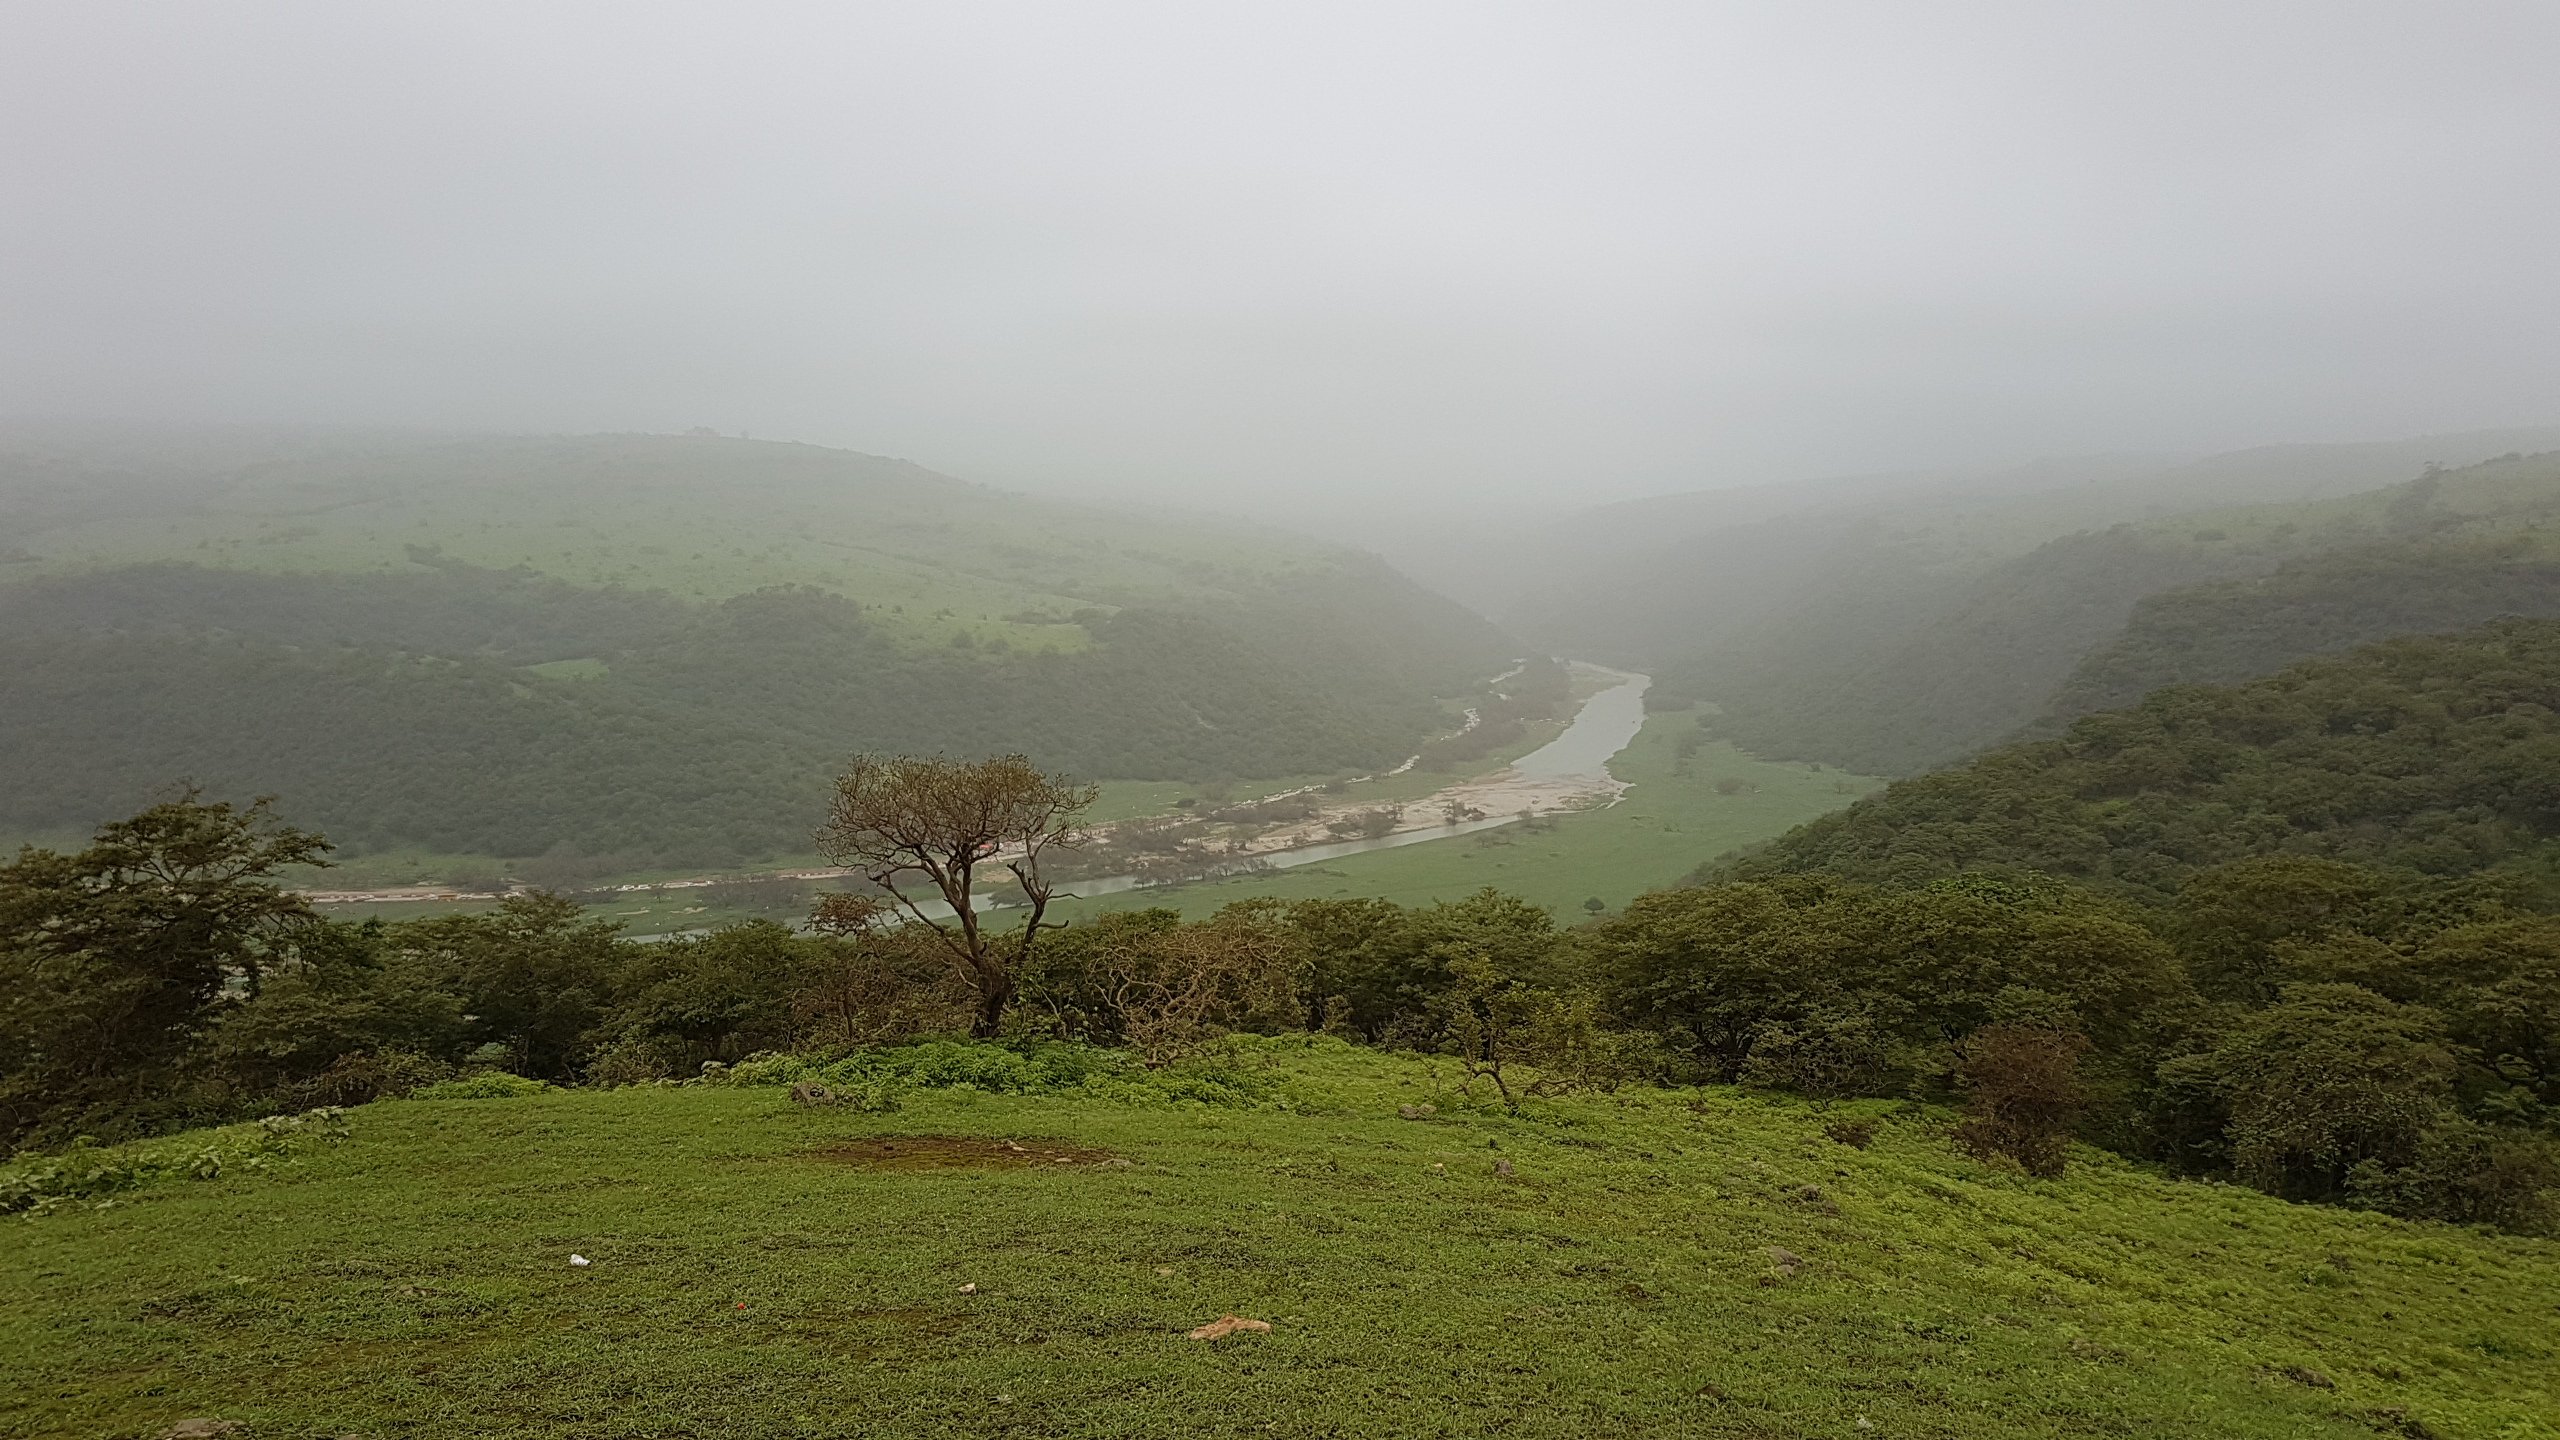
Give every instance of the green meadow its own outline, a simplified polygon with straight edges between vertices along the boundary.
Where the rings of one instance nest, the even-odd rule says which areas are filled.
[[[1466,1101],[1429,1062],[1306,1037],[1251,1043],[1170,1071],[1023,1094],[968,1087],[912,1090],[887,1114],[795,1106],[780,1088],[687,1086],[379,1103],[353,1111],[347,1140],[221,1164],[238,1131],[177,1137],[141,1147],[214,1155],[214,1169],[0,1223],[0,1434],[148,1438],[189,1417],[234,1422],[240,1436],[1138,1436],[2365,1437],[2531,1440],[2560,1434],[2560,1246],[2172,1182],[2085,1148],[2062,1180],[2034,1181],[1957,1156],[1942,1112],[1889,1102],[1808,1103],[1713,1087],[1532,1101],[1518,1117]],[[1228,1313],[1271,1325],[1214,1342],[1183,1337]],[[1874,1123],[1866,1149],[1825,1137],[1845,1119]]]

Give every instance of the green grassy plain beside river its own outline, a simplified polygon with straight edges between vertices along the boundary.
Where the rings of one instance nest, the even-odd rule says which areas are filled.
[[[1279,871],[1123,893],[1063,906],[1065,916],[1159,905],[1197,916],[1239,899],[1377,897],[1408,905],[1454,900],[1490,885],[1521,896],[1568,919],[1580,916],[1591,898],[1614,910],[1643,892],[1674,884],[1700,864],[1733,849],[1761,843],[1880,787],[1881,781],[1801,764],[1762,761],[1699,734],[1700,717],[1687,711],[1649,715],[1635,740],[1608,764],[1612,774],[1631,786],[1615,805]]]

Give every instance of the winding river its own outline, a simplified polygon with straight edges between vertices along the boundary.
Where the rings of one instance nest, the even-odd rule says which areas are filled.
[[[1636,738],[1645,717],[1643,698],[1651,677],[1573,661],[1576,674],[1615,682],[1586,699],[1564,731],[1548,743],[1520,758],[1509,769],[1521,778],[1535,781],[1608,783],[1607,763]],[[1210,872],[1213,876],[1254,873],[1319,864],[1353,855],[1436,841],[1519,822],[1519,814],[1499,814],[1480,819],[1395,832],[1384,836],[1321,843],[1264,853],[1231,869]],[[1074,899],[1123,893],[1156,884],[1133,874],[1081,879],[1070,887]],[[1439,793],[1408,804],[1428,809],[1442,798]],[[928,912],[949,913],[947,907],[927,906]]]
[[[1643,698],[1651,677],[1580,662],[1570,662],[1578,678],[1611,682],[1587,698],[1562,733],[1493,777],[1465,782],[1405,804],[1411,809],[1436,809],[1446,798],[1478,798],[1509,780],[1536,787],[1606,791],[1613,783],[1606,764],[1636,738],[1645,718]],[[1487,814],[1484,818],[1397,831],[1383,836],[1325,842],[1260,853],[1197,878],[1252,874],[1324,863],[1354,855],[1442,840],[1520,822],[1521,812]],[[1088,899],[1177,883],[1125,874],[1081,879],[1061,888],[1060,898]],[[920,907],[928,918],[946,918],[953,912],[938,900]],[[974,908],[983,911],[1006,907],[982,896]],[[649,935],[632,939],[659,939],[665,936]]]

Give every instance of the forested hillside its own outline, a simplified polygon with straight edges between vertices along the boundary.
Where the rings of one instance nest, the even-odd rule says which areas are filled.
[[[2451,632],[2503,615],[2560,616],[2560,558],[2553,555],[2548,531],[2477,539],[2419,540],[2360,547],[2288,563],[2269,576],[2188,587],[2145,598],[2115,639],[2086,657],[2053,698],[2043,728],[2059,726],[2081,715],[2130,704],[2153,689],[2180,683],[2230,683],[2271,672],[2297,660],[2398,635]]]
[[[1019,499],[864,456],[735,441],[609,437],[595,441],[400,442],[377,451],[292,450],[216,473],[105,470],[66,490],[60,461],[16,464],[10,549],[30,558],[0,569],[0,741],[0,833],[59,834],[131,808],[184,777],[229,794],[274,793],[356,853],[398,847],[509,857],[554,853],[634,865],[723,863],[802,850],[828,774],[860,748],[963,754],[1016,750],[1085,778],[1255,778],[1393,765],[1453,722],[1439,697],[1468,695],[1517,653],[1504,635],[1369,558],[1272,532],[1187,524]]]
[[[2065,715],[2133,700],[2153,683],[2247,678],[2300,658],[2391,635],[2459,627],[2505,613],[2550,613],[2531,576],[2530,552],[2496,547],[2560,517],[2560,455],[2512,456],[2347,498],[2209,510],[2062,537],[1973,575],[1922,580],[1886,567],[1857,586],[1814,596],[1737,637],[1663,669],[1660,693],[1715,701],[1724,736],[1771,758],[1814,759],[1872,773],[1910,774],[2016,735],[2046,712],[2067,681],[2090,696],[2062,704]],[[2171,601],[2135,620],[2142,604],[2202,584],[2198,602]],[[2295,562],[2311,566],[2265,590],[2252,582]],[[2167,657],[2192,643],[2190,671]],[[2127,647],[2121,657],[2092,658],[2115,644]]]
[[[1847,614],[1871,625],[1901,619],[1916,600],[1938,607],[1959,603],[1965,584],[2051,540],[2208,509],[2313,503],[2373,491],[2438,467],[2466,467],[2501,455],[2560,449],[2560,428],[2549,426],[2370,443],[2274,446],[2176,462],[2120,456],[2048,461],[2001,471],[1907,475],[1692,492],[1596,508],[1542,529],[1538,545],[1504,568],[1509,598],[1487,611],[1531,640],[1566,652],[1653,669],[1722,646],[1781,648],[1796,616]]]
[[[2133,708],[2080,718],[2061,738],[2008,745],[1961,766],[1906,780],[1713,871],[1746,879],[1812,872],[1879,883],[1915,883],[1974,870],[2052,873],[2139,898],[2167,898],[2193,871],[2260,855],[2323,856],[2452,877],[2528,865],[2560,831],[2560,620],[2503,620],[2457,635],[2395,639],[2236,687],[2180,686],[2154,692]]]
[[[1884,574],[1856,594],[1827,596],[1769,621],[1743,639],[1664,667],[1658,679],[1661,695],[1713,701],[1717,734],[1771,759],[1814,760],[1867,774],[1910,774],[2010,735],[2039,712],[2057,684],[2089,650],[2117,632],[2137,600],[2163,589],[2268,564],[2270,549],[2208,543],[2121,526],[2057,540],[1959,585]]]

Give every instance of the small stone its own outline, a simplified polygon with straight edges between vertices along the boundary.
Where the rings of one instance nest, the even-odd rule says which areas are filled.
[[[830,1088],[818,1082],[804,1080],[793,1085],[789,1093],[793,1103],[805,1106],[825,1106],[837,1103],[837,1098]]]
[[[1399,1116],[1409,1120],[1430,1118],[1436,1114],[1436,1106],[1427,1103],[1399,1105],[1398,1111]]]
[[[588,1267],[592,1263],[586,1256],[574,1253],[569,1256],[568,1262],[571,1267],[576,1268]]]
[[[957,1293],[964,1295],[974,1295],[978,1290],[978,1286],[973,1282],[968,1282],[957,1287]]]
[[[1515,1170],[1512,1162],[1507,1159],[1497,1159],[1493,1163],[1493,1172],[1497,1178],[1509,1180],[1515,1178]]]

